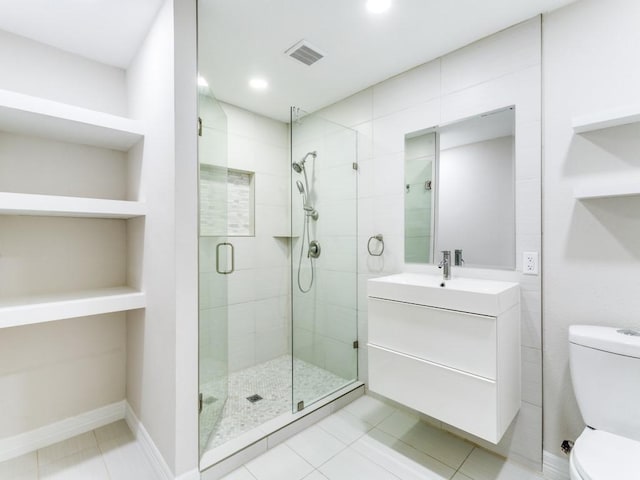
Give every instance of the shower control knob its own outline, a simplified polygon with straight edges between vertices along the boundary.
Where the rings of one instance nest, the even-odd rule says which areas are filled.
[[[309,246],[308,255],[311,258],[317,258],[320,256],[321,252],[321,248],[319,242],[316,240],[309,242]]]

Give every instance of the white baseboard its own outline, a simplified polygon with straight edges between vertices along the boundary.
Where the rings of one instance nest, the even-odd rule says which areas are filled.
[[[10,437],[0,439],[0,462],[28,453],[73,437],[125,418],[125,401],[123,400],[112,404],[32,430]]]
[[[543,451],[543,472],[545,479],[552,480],[570,480],[569,467],[569,461],[568,457],[559,457],[547,451]]]
[[[172,471],[165,461],[163,457],[150,436],[128,403],[126,402],[125,420],[133,433],[137,441],[141,446],[155,471],[159,479],[166,480],[174,480],[174,476]],[[180,480],[188,480],[189,477],[184,478],[180,477]]]

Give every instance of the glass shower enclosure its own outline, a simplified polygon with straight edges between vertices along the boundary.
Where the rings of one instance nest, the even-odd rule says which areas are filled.
[[[227,151],[227,119],[222,107],[209,89],[200,87],[199,98],[198,141],[199,169],[199,407],[200,419],[200,449],[202,453],[222,414],[228,394],[228,277],[233,271],[233,247],[227,237],[227,192],[228,188]]]
[[[274,172],[238,172],[227,155],[228,143],[239,138],[228,134],[225,109],[208,90],[200,93],[199,182],[199,230],[200,450],[203,459],[216,458],[215,451],[221,447],[228,455],[229,441],[241,448],[269,434],[264,424],[280,428],[309,411],[309,407],[325,400],[334,393],[357,380],[357,135],[355,131],[327,120],[316,114],[307,115],[294,108],[289,134],[289,149]],[[275,195],[263,186],[283,173],[284,187],[291,192],[280,214],[290,217],[289,228],[274,234],[260,218],[260,195]],[[280,284],[285,294],[275,302],[261,297],[261,284],[250,288],[246,281],[256,274],[264,275],[270,271],[253,264],[247,257],[262,248],[281,253],[287,269],[273,268],[273,277],[263,277],[270,292]],[[280,342],[286,349],[276,355],[239,365],[235,331],[252,329],[256,339],[256,351],[270,341]],[[238,202],[238,188],[255,185],[255,193],[248,197],[255,201],[255,232],[239,237],[236,231],[239,208],[247,208],[247,202]],[[261,317],[283,323],[282,338],[273,338],[259,333]],[[239,185],[242,174],[250,175],[251,182]],[[254,262],[265,262],[262,258],[253,256]],[[202,469],[212,464],[202,460]],[[281,308],[279,302],[286,302],[287,307]]]
[[[199,438],[201,471],[299,418],[331,399],[331,395],[355,383],[357,376],[357,132],[323,118],[294,108],[288,124],[218,101],[209,87],[199,87],[199,171]],[[211,85],[216,84],[215,33],[207,28],[221,0],[198,0],[198,69]]]
[[[292,248],[291,252],[292,344],[292,391],[294,411],[301,410],[356,379],[357,375],[357,132],[351,129],[327,120],[316,114],[307,115],[298,108],[291,108],[291,146],[292,172],[291,201]]]

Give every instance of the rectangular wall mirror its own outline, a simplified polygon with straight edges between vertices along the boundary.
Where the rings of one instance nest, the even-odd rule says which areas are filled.
[[[405,233],[405,263],[439,263],[441,250],[451,250],[453,259],[455,250],[462,250],[458,257],[466,267],[505,269],[515,269],[515,107],[510,106],[444,125],[405,134],[405,201],[404,205]]]

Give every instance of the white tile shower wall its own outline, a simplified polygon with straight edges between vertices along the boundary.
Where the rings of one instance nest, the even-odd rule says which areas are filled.
[[[600,181],[607,173],[629,177],[640,172],[639,151],[640,128],[635,124],[584,134],[575,134],[571,126],[572,117],[640,104],[640,65],[637,59],[640,30],[636,27],[640,14],[640,3],[634,0],[613,0],[605,2],[583,0],[546,15],[543,22],[544,92],[544,138],[545,152],[544,179],[545,207],[544,211],[545,251],[543,266],[545,274],[544,297],[544,406],[544,450],[561,457],[560,446],[563,439],[575,439],[585,427],[570,383],[568,329],[571,324],[589,324],[638,328],[640,251],[638,236],[640,229],[640,197],[630,197],[577,201],[571,189],[580,181]]]
[[[537,17],[394,77],[322,110],[320,114],[326,118],[351,127],[359,132],[358,155],[359,166],[358,249],[359,342],[366,346],[366,279],[410,269],[439,274],[433,266],[405,266],[404,258],[402,169],[403,165],[404,134],[509,105],[516,105],[516,272],[468,269],[464,275],[520,281],[522,289],[523,403],[520,413],[498,446],[486,446],[500,453],[526,462],[535,468],[541,469],[542,453],[541,447],[542,411],[540,388],[541,376],[541,328],[540,277],[524,277],[521,273],[520,253],[525,250],[541,251],[540,215],[541,41],[541,20]],[[378,233],[384,234],[385,250],[383,257],[372,257],[367,254],[366,245],[369,237]],[[359,375],[361,380],[367,381],[366,348],[359,350]]]
[[[228,277],[228,291],[229,305],[228,314],[229,372],[237,371],[288,353],[290,349],[289,268],[289,206],[289,182],[288,129],[284,123],[269,119],[228,104],[221,104],[227,116],[228,168],[255,172],[255,235],[228,237],[235,247],[235,272]]]

